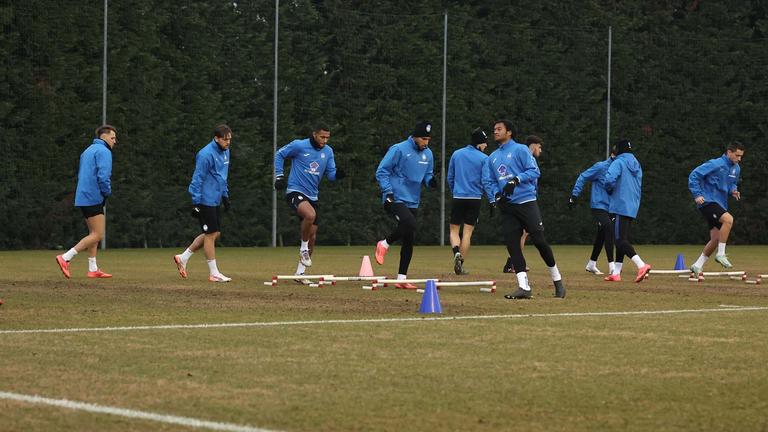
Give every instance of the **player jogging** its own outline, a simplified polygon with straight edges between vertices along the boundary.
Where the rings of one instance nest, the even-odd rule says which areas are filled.
[[[740,163],[746,147],[740,142],[735,141],[728,145],[726,152],[721,157],[709,160],[693,170],[689,176],[688,185],[698,209],[707,222],[710,229],[710,238],[697,261],[690,268],[691,272],[697,275],[702,271],[704,265],[713,252],[717,252],[714,260],[726,268],[733,267],[725,252],[726,245],[734,220],[732,215],[728,211],[728,199],[730,195],[739,201],[741,197],[737,187],[740,176]]]
[[[642,282],[645,276],[650,271],[651,266],[645,263],[637,253],[629,241],[630,227],[638,212],[641,199],[642,178],[643,172],[639,162],[632,153],[632,146],[630,140],[620,140],[616,146],[617,156],[608,168],[602,180],[606,190],[610,195],[610,201],[609,212],[614,215],[614,236],[617,256],[613,272],[603,280],[610,281],[620,281],[624,255],[630,258],[637,267],[638,271],[635,282]]]
[[[453,197],[450,218],[450,240],[453,256],[454,272],[458,275],[468,274],[463,265],[471,244],[471,239],[475,226],[478,222],[483,191],[482,182],[482,168],[487,157],[484,153],[487,143],[487,134],[481,128],[477,128],[472,132],[470,144],[454,152],[450,159],[446,180],[452,192]],[[463,225],[463,232],[459,235]]]
[[[376,178],[381,190],[384,209],[397,223],[396,228],[384,239],[376,243],[375,258],[379,265],[383,265],[386,254],[391,244],[397,241],[402,241],[397,279],[406,279],[413,252],[413,245],[417,229],[417,217],[422,184],[436,189],[437,182],[433,174],[433,155],[428,145],[431,138],[432,124],[427,121],[417,123],[411,135],[405,140],[391,146],[377,168]],[[417,289],[415,285],[408,283],[399,283],[394,286],[400,289]]]
[[[314,128],[309,137],[295,140],[282,147],[275,153],[274,158],[275,189],[279,191],[286,188],[286,200],[299,218],[301,242],[299,252],[299,260],[295,274],[303,275],[307,267],[313,266],[311,257],[314,251],[319,220],[318,215],[318,191],[320,182],[325,174],[330,181],[340,180],[344,177],[344,173],[336,167],[333,149],[327,144],[330,138],[330,127],[320,122]],[[284,169],[284,163],[286,159],[292,160],[292,164],[286,187]],[[311,282],[305,279],[297,278],[297,282],[307,284]]]

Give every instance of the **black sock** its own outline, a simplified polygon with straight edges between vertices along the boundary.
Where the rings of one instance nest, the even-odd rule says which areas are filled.
[[[459,253],[459,246],[455,246],[453,247],[452,248],[453,254]]]

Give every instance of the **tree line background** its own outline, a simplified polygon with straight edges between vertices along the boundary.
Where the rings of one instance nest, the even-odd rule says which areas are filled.
[[[438,172],[453,151],[467,144],[471,130],[504,116],[516,123],[518,141],[533,133],[545,139],[539,200],[549,240],[555,244],[590,243],[594,232],[586,194],[577,209],[568,211],[567,200],[578,173],[605,157],[608,27],[612,27],[611,96],[611,141],[623,136],[632,140],[645,172],[641,208],[633,235],[636,243],[702,243],[707,231],[687,189],[687,175],[696,165],[720,155],[728,141],[739,138],[748,146],[742,165],[742,202],[731,202],[736,221],[731,239],[740,244],[767,244],[768,168],[765,145],[768,122],[768,80],[767,7],[764,1],[554,1],[521,2],[483,1],[322,1],[294,0],[280,5],[278,147],[307,134],[310,125],[321,119],[332,127],[331,145],[347,177],[336,184],[324,181],[320,189],[320,244],[373,244],[393,226],[381,208],[373,172],[389,146],[406,138],[417,119],[430,119],[435,125],[432,147]],[[229,183],[233,209],[224,216],[222,244],[232,246],[266,246],[271,242],[274,45],[274,1],[134,1],[109,3],[108,122],[117,127],[119,141],[114,151],[113,192],[107,215],[109,247],[164,247],[185,245],[198,230],[188,213],[190,199],[187,191],[196,152],[210,140],[213,126],[224,121],[234,129]],[[79,212],[72,207],[79,158],[101,120],[103,2],[76,0],[0,0],[0,75],[0,249],[71,247],[86,231]],[[425,244],[440,242],[440,192],[424,191],[417,242]],[[298,244],[298,225],[279,195],[278,244]],[[485,207],[473,239],[475,243],[501,243],[499,234]],[[441,121],[444,11],[448,12],[447,120]],[[440,152],[442,128],[446,131],[446,155]],[[450,190],[446,190],[446,218],[450,210]]]

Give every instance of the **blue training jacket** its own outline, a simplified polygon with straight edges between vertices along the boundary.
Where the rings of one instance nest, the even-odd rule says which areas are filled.
[[[447,176],[447,181],[454,198],[475,199],[481,199],[483,194],[482,173],[484,163],[488,156],[471,144],[454,152],[450,158]]]
[[[191,195],[193,204],[201,204],[207,206],[219,206],[221,202],[222,197],[228,197],[229,195],[227,182],[230,159],[230,153],[229,149],[223,151],[213,139],[197,153],[195,161],[196,161],[195,170],[190,184],[188,190]]]
[[[292,167],[288,179],[286,193],[295,192],[300,192],[313,201],[318,201],[318,186],[325,173],[330,181],[336,181],[336,165],[332,148],[328,144],[319,150],[312,146],[310,138],[295,140],[279,149],[274,156],[275,175],[281,175],[284,171],[284,159],[292,159]]]
[[[591,192],[590,205],[592,209],[599,209],[609,211],[610,205],[610,196],[606,190],[602,183],[604,175],[613,161],[612,157],[606,160],[597,162],[579,175],[572,191],[571,195],[575,197],[580,196],[584,186],[587,181],[591,182]]]
[[[112,194],[111,187],[112,155],[111,149],[107,143],[99,138],[95,138],[90,146],[81,154],[79,163],[78,178],[75,197],[75,206],[81,207],[97,205],[103,203],[105,198]]]
[[[497,193],[503,193],[502,189],[512,178],[517,177],[520,182],[515,188],[511,196],[504,196],[507,201],[515,204],[519,204],[536,200],[537,196],[537,181],[541,174],[537,163],[527,146],[510,139],[496,150],[486,159],[483,170],[483,185],[489,201],[493,202]]]
[[[708,203],[718,203],[723,209],[728,210],[728,200],[730,195],[737,190],[737,185],[740,174],[740,164],[732,163],[725,153],[721,157],[709,160],[693,170],[689,176],[688,185],[694,199],[700,196],[704,196],[705,202],[701,205],[697,205],[699,208]]]
[[[382,203],[386,199],[386,195],[392,193],[396,202],[402,202],[409,208],[418,208],[420,202],[421,184],[428,184],[433,177],[433,152],[427,147],[421,152],[411,136],[406,140],[391,146],[377,168],[376,178],[382,191]]]
[[[639,162],[632,153],[624,153],[617,156],[615,160],[611,163],[603,178],[603,184],[606,190],[610,195],[610,201],[609,212],[618,215],[636,218],[638,212],[641,199],[642,179],[642,169]]]

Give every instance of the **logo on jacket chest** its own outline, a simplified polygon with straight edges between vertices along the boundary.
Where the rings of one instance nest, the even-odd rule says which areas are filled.
[[[320,164],[316,161],[314,161],[309,164],[310,171],[314,173],[315,172],[317,171],[320,166]]]
[[[498,174],[503,177],[507,176],[508,172],[506,165],[502,164],[501,163],[497,169]]]

